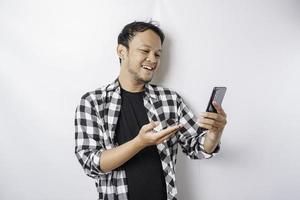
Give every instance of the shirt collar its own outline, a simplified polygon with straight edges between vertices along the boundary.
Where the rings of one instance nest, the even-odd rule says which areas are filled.
[[[118,78],[116,78],[115,81],[108,85],[106,89],[108,91],[115,91],[119,93],[119,95],[121,91],[120,84]],[[156,96],[154,88],[151,84],[147,83],[145,85],[145,94],[150,97],[156,99],[157,99],[157,94]]]

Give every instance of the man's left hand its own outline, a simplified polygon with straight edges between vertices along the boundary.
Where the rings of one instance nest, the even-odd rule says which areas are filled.
[[[226,114],[220,105],[215,101],[213,101],[213,105],[217,111],[217,113],[209,112],[204,112],[199,115],[201,116],[198,120],[199,125],[200,127],[208,129],[208,131],[206,135],[206,139],[209,139],[210,141],[219,142],[220,139],[224,128],[225,128],[227,121],[227,116]]]

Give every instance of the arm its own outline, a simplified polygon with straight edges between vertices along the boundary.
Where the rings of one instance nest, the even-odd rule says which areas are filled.
[[[101,170],[105,172],[111,171],[117,168],[123,164],[144,148],[148,146],[158,144],[162,142],[176,132],[182,126],[178,125],[169,127],[160,132],[154,134],[152,131],[156,126],[155,122],[151,122],[143,126],[140,131],[138,135],[133,139],[119,146],[109,150],[105,150],[102,154],[100,161]]]
[[[142,149],[148,146],[160,143],[162,142],[176,132],[182,126],[178,125],[169,127],[160,132],[154,134],[152,131],[156,124],[152,122],[143,126],[137,136],[133,140],[112,149],[106,150],[105,146],[100,138],[100,134],[102,134],[101,119],[97,114],[91,103],[88,99],[88,96],[84,96],[76,110],[75,123],[75,153],[86,174],[89,176],[94,178],[103,174],[109,173],[120,166],[131,158]]]
[[[204,143],[203,147],[204,145],[204,151],[209,154],[212,154],[215,150],[216,149],[220,142],[220,138],[215,140],[214,139],[210,139],[208,135],[206,133]]]
[[[134,138],[134,139],[112,149],[107,150],[103,151],[99,164],[102,171],[104,172],[108,172],[113,170],[117,168],[123,164],[131,158],[141,150],[143,149],[143,146],[138,142],[137,138]]]
[[[75,113],[75,154],[82,167],[87,175],[93,178],[100,176],[105,173],[100,170],[99,165],[99,159],[101,154],[104,150],[104,145],[100,137],[103,132],[101,128],[101,122],[95,110],[91,104],[89,94],[85,94],[82,98],[79,105],[77,107]]]
[[[179,131],[178,140],[182,148],[183,153],[185,153],[189,158],[194,159],[210,158],[214,155],[211,153],[216,153],[219,149],[219,141],[213,140],[209,140],[207,135],[209,131],[206,131],[201,127],[199,125],[196,117],[184,102],[182,98],[178,94],[177,103],[177,114],[179,118],[180,123],[184,124],[184,127]]]
[[[217,111],[217,113],[213,113],[209,112],[201,113],[202,118],[198,119],[199,124],[202,128],[206,128],[208,130],[205,136],[204,144],[204,148],[207,153],[213,153],[216,148],[220,142],[221,137],[225,126],[227,122],[227,116],[221,106],[217,104],[214,100],[213,104]]]

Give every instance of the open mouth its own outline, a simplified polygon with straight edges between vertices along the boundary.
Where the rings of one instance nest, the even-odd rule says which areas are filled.
[[[142,65],[142,68],[145,69],[149,71],[152,71],[156,68],[154,66],[144,65]]]

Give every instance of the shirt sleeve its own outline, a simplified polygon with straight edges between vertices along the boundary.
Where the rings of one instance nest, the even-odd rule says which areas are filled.
[[[178,94],[177,104],[178,108],[177,110],[179,118],[179,123],[183,124],[183,126],[179,131],[178,140],[180,145],[181,145],[183,153],[187,155],[189,158],[194,159],[206,159],[210,158],[216,154],[219,150],[220,148],[220,144],[217,146],[213,153],[206,153],[204,150],[204,143],[206,131],[198,125],[196,116],[191,111],[184,102],[182,98]]]
[[[81,98],[80,105],[77,106],[75,113],[75,152],[76,156],[83,168],[86,174],[90,177],[95,178],[101,175],[109,174],[104,172],[100,169],[100,160],[101,154],[104,150],[104,146],[100,139],[101,126],[100,125],[100,119],[97,114],[90,101],[85,98],[85,96]]]

